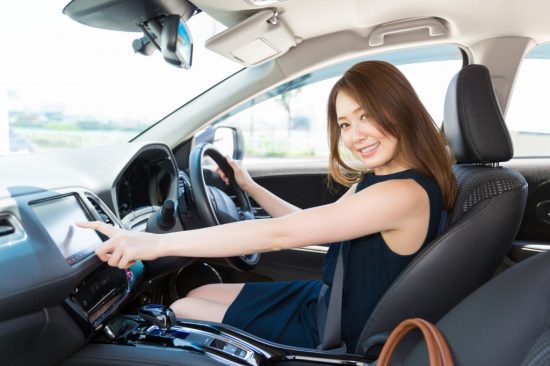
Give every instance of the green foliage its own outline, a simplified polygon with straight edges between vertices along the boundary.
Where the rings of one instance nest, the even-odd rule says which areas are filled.
[[[48,123],[45,127],[50,130],[63,131],[77,131],[81,130],[78,125],[73,122],[51,122],[53,123]]]

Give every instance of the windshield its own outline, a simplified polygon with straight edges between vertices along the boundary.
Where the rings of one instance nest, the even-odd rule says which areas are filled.
[[[8,33],[4,32],[0,79],[0,154],[19,153],[124,142],[129,140],[151,125],[208,88],[239,69],[240,65],[203,48],[205,40],[226,28],[203,13],[193,16],[188,23],[194,42],[192,70],[181,69],[165,63],[159,51],[150,56],[135,54],[132,48],[132,40],[142,37],[142,33],[126,33],[93,28],[78,23],[61,13],[68,0],[6,0],[0,6],[1,21]]]

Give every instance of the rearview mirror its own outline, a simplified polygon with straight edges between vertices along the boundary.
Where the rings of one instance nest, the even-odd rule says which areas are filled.
[[[189,69],[192,63],[193,44],[189,30],[184,20],[177,15],[171,15],[166,18],[162,27],[160,43],[161,51],[163,56],[166,61],[178,67]]]

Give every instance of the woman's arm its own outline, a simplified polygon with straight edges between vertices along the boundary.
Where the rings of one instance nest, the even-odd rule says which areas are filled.
[[[227,162],[232,168],[234,172],[235,178],[241,189],[247,193],[272,217],[281,217],[301,210],[301,209],[287,202],[269,191],[254,181],[240,162],[234,160],[229,157],[226,157]],[[222,171],[218,168],[218,173],[223,180],[228,184],[228,179]]]
[[[254,181],[240,162],[234,160],[229,157],[226,157],[227,162],[233,169],[237,183],[246,192],[273,218],[280,217],[300,211],[301,209],[280,198]],[[356,189],[356,184],[354,184],[339,200],[344,199],[354,193]],[[221,177],[227,184],[228,180],[223,172],[218,169],[218,172]]]
[[[217,257],[226,257],[259,252],[272,251],[310,245],[336,242],[351,239],[378,232],[404,231],[418,240],[406,240],[398,251],[409,251],[409,242],[419,247],[417,231],[423,238],[426,232],[429,215],[429,204],[426,192],[412,180],[395,180],[375,185],[335,203],[301,211],[281,217],[272,219],[240,222],[201,229],[160,235],[125,231],[100,222],[78,224],[81,226],[94,229],[110,237],[96,252],[100,259],[120,268],[126,268],[134,261],[140,259],[148,260],[166,256]]]

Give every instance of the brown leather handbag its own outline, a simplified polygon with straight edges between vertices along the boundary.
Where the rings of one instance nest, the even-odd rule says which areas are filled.
[[[385,344],[377,361],[376,366],[389,366],[393,352],[399,343],[407,333],[416,328],[420,329],[425,339],[428,350],[430,366],[453,366],[454,364],[448,345],[443,335],[435,325],[425,320],[418,318],[412,318],[403,321],[393,330]]]

